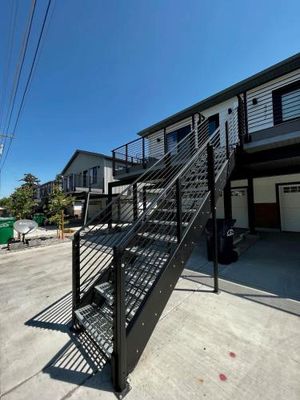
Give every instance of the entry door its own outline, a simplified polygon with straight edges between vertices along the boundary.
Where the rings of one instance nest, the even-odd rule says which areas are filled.
[[[232,217],[236,220],[235,227],[242,228],[249,228],[248,215],[248,207],[247,188],[235,188],[231,189],[232,209]],[[224,204],[223,193],[222,193],[217,203],[217,218],[224,218]]]
[[[284,231],[300,232],[300,184],[291,184],[287,185],[279,185],[279,192],[281,224],[281,229]]]

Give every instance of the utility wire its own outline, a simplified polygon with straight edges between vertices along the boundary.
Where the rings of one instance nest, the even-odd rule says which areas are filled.
[[[12,132],[13,137],[14,135],[18,125],[19,121],[23,108],[25,99],[27,94],[29,90],[29,86],[32,79],[34,69],[37,57],[41,43],[48,15],[52,0],[48,0],[48,2],[41,29],[38,40],[30,70],[25,87],[20,105],[15,122]],[[9,145],[7,150],[3,161],[0,167],[0,173],[5,163],[12,144],[12,139],[10,139]]]
[[[21,76],[28,47],[29,39],[29,38],[31,34],[32,24],[36,8],[36,0],[32,0],[32,5],[29,22],[28,28],[24,38],[23,45],[21,49],[20,56],[21,61],[20,62],[17,68],[15,78],[14,87],[12,93],[10,104],[10,112],[7,125],[6,128],[6,132],[8,132],[11,121],[12,116],[15,105],[16,98],[19,86]]]
[[[22,72],[24,61],[27,50],[29,37],[30,35],[33,17],[35,9],[36,4],[36,0],[32,0],[32,6],[30,12],[28,16],[28,23],[23,36],[24,36],[21,47],[19,55],[19,61],[16,70],[12,86],[12,89],[9,102],[9,105],[7,109],[6,122],[10,111],[9,121],[6,125],[6,133],[9,127],[11,118],[15,103],[17,91],[19,84],[20,77]],[[3,142],[3,147],[6,148],[6,136]],[[5,127],[5,121],[3,121],[3,130]],[[12,145],[10,140],[8,148]]]
[[[8,79],[11,61],[12,54],[14,46],[14,40],[16,28],[16,18],[18,10],[18,6],[19,2],[17,0],[13,2],[13,4],[11,10],[10,28],[10,32],[8,40],[8,48],[7,53],[8,55],[6,67],[3,76],[3,89],[1,97],[1,101],[0,104],[2,105],[0,108],[0,131],[1,133],[2,123],[2,117],[4,117],[5,101],[8,83]]]

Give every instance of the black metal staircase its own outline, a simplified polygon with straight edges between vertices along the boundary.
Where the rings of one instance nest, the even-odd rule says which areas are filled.
[[[234,110],[224,130],[217,129],[210,137],[208,133],[208,124],[206,120],[198,126],[173,149],[148,169],[109,204],[105,210],[74,235],[73,244],[73,326],[86,330],[112,365],[113,384],[117,393],[124,393],[127,389],[127,376],[137,363],[194,247],[212,212],[214,214],[216,200],[223,189],[235,165],[235,153],[238,142],[238,125],[237,110]]]

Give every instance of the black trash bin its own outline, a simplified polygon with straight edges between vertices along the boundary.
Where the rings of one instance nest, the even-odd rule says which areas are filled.
[[[233,240],[234,232],[233,227],[236,220],[232,219],[217,219],[217,237],[218,257],[218,261],[222,264],[229,264],[237,260],[237,254],[233,248]],[[208,260],[211,261],[213,260],[213,245],[214,247],[213,239],[213,221],[214,220],[210,219],[207,224],[206,228],[207,242],[207,250]]]

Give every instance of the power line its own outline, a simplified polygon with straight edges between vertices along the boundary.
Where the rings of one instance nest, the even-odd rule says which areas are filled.
[[[20,77],[22,72],[24,61],[27,50],[29,37],[30,35],[33,17],[35,9],[36,4],[36,0],[32,0],[32,6],[28,17],[28,21],[29,21],[24,33],[24,37],[20,51],[19,60],[12,85],[12,89],[6,114],[6,122],[10,111],[9,121],[6,125],[6,130],[8,133],[9,124],[10,126],[10,121],[14,107],[15,103],[16,95],[19,84]],[[7,146],[6,145],[6,138],[4,138],[3,147]],[[5,126],[5,119],[3,122],[3,130]],[[11,140],[8,147],[10,148],[11,144]]]
[[[15,106],[16,97],[18,90],[21,76],[28,47],[29,39],[29,38],[31,34],[32,24],[36,8],[36,0],[32,0],[32,5],[27,33],[25,35],[22,48],[21,49],[20,55],[21,61],[18,66],[20,68],[17,68],[15,78],[15,82],[10,103],[11,107],[7,125],[6,127],[6,131],[8,132],[11,121],[12,114]]]
[[[12,135],[14,136],[16,129],[18,125],[19,121],[23,108],[26,96],[29,90],[29,86],[31,81],[32,81],[33,73],[37,57],[42,39],[48,15],[52,0],[48,0],[48,2],[41,29],[38,40],[30,70],[25,87],[17,116],[15,122],[14,127],[12,131]],[[0,173],[5,163],[12,144],[12,140],[11,138],[3,161],[0,167]]]
[[[2,121],[2,117],[4,117],[4,112],[5,106],[4,106],[7,89],[8,83],[8,75],[10,67],[13,48],[14,38],[16,29],[16,18],[18,10],[18,2],[14,0],[12,7],[11,17],[10,22],[10,32],[8,40],[8,59],[5,70],[3,76],[3,83],[4,85],[1,97],[1,101],[2,107],[0,107],[0,129],[1,131]]]

